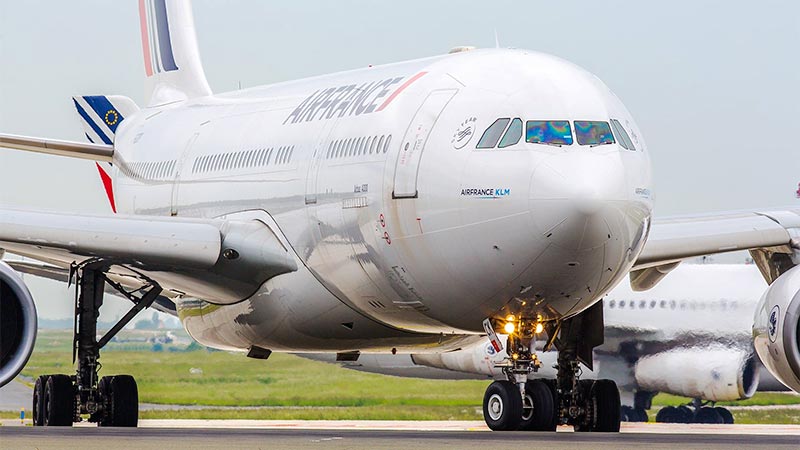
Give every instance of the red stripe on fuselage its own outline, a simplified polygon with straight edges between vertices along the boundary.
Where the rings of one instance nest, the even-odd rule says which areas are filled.
[[[140,29],[142,40],[142,45],[146,75],[148,77],[153,75],[153,71],[151,59],[151,54],[147,22],[147,15],[145,7],[145,0],[139,0]]]
[[[104,169],[96,161],[96,166],[98,170],[105,190],[110,203],[111,208],[114,213],[116,213],[115,201],[114,199],[112,179]]]
[[[404,83],[387,98],[376,110],[376,112],[382,110],[391,102],[405,89],[411,84],[428,72],[420,72],[408,80]]]

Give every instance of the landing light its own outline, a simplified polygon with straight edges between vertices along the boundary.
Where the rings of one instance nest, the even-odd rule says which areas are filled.
[[[535,333],[538,334],[542,332],[543,330],[543,325],[540,323],[536,323],[535,328]]]
[[[511,334],[514,332],[515,328],[515,326],[513,322],[507,322],[504,327],[506,334]]]

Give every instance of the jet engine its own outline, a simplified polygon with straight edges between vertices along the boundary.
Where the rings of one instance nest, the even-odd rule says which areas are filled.
[[[756,308],[753,328],[754,346],[760,358],[769,371],[782,383],[796,392],[800,392],[800,266],[795,266],[777,278],[764,293]]]
[[[0,386],[7,384],[24,368],[33,350],[37,333],[37,313],[33,299],[28,289],[19,275],[4,262],[0,261]]]
[[[698,398],[714,401],[729,401],[748,398],[754,394],[758,385],[758,373],[755,362],[755,356],[751,351],[743,349],[734,349],[720,346],[718,347],[682,348],[666,351],[641,358],[636,364],[634,371],[635,378],[640,390],[668,393],[687,397]]]

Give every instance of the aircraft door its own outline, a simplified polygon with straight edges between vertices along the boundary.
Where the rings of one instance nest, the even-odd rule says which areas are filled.
[[[403,138],[395,167],[393,191],[393,198],[417,198],[417,181],[419,165],[424,148],[431,131],[443,109],[457,92],[456,88],[432,91],[417,111]]]
[[[190,153],[191,148],[196,141],[200,133],[194,133],[189,139],[181,154],[176,162],[175,172],[175,177],[173,181],[170,204],[170,212],[171,216],[178,216],[178,196],[181,178],[181,174],[184,166],[184,164]]]
[[[323,128],[316,141],[309,165],[308,172],[306,179],[305,200],[305,205],[312,205],[317,203],[318,177],[321,163],[327,152],[332,144],[328,138],[335,127],[336,120],[328,120],[328,122]]]

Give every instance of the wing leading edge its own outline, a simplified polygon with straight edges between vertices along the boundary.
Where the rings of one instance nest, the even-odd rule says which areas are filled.
[[[108,267],[108,273],[118,279],[130,279],[130,285],[138,285],[144,280],[155,281],[171,296],[189,296],[221,304],[234,303],[252,295],[262,283],[277,275],[297,270],[297,262],[266,212],[259,219],[251,215],[242,218],[214,219],[186,219],[116,215],[111,217],[0,209],[0,247],[11,253],[45,262],[56,267],[67,268],[75,264],[100,261]]]
[[[631,284],[634,290],[646,290],[654,286],[683,260],[699,256],[743,250],[749,250],[766,280],[770,283],[786,270],[800,263],[800,209],[789,208],[765,212],[749,212],[723,213],[664,219],[653,221],[648,239],[630,274]]]

